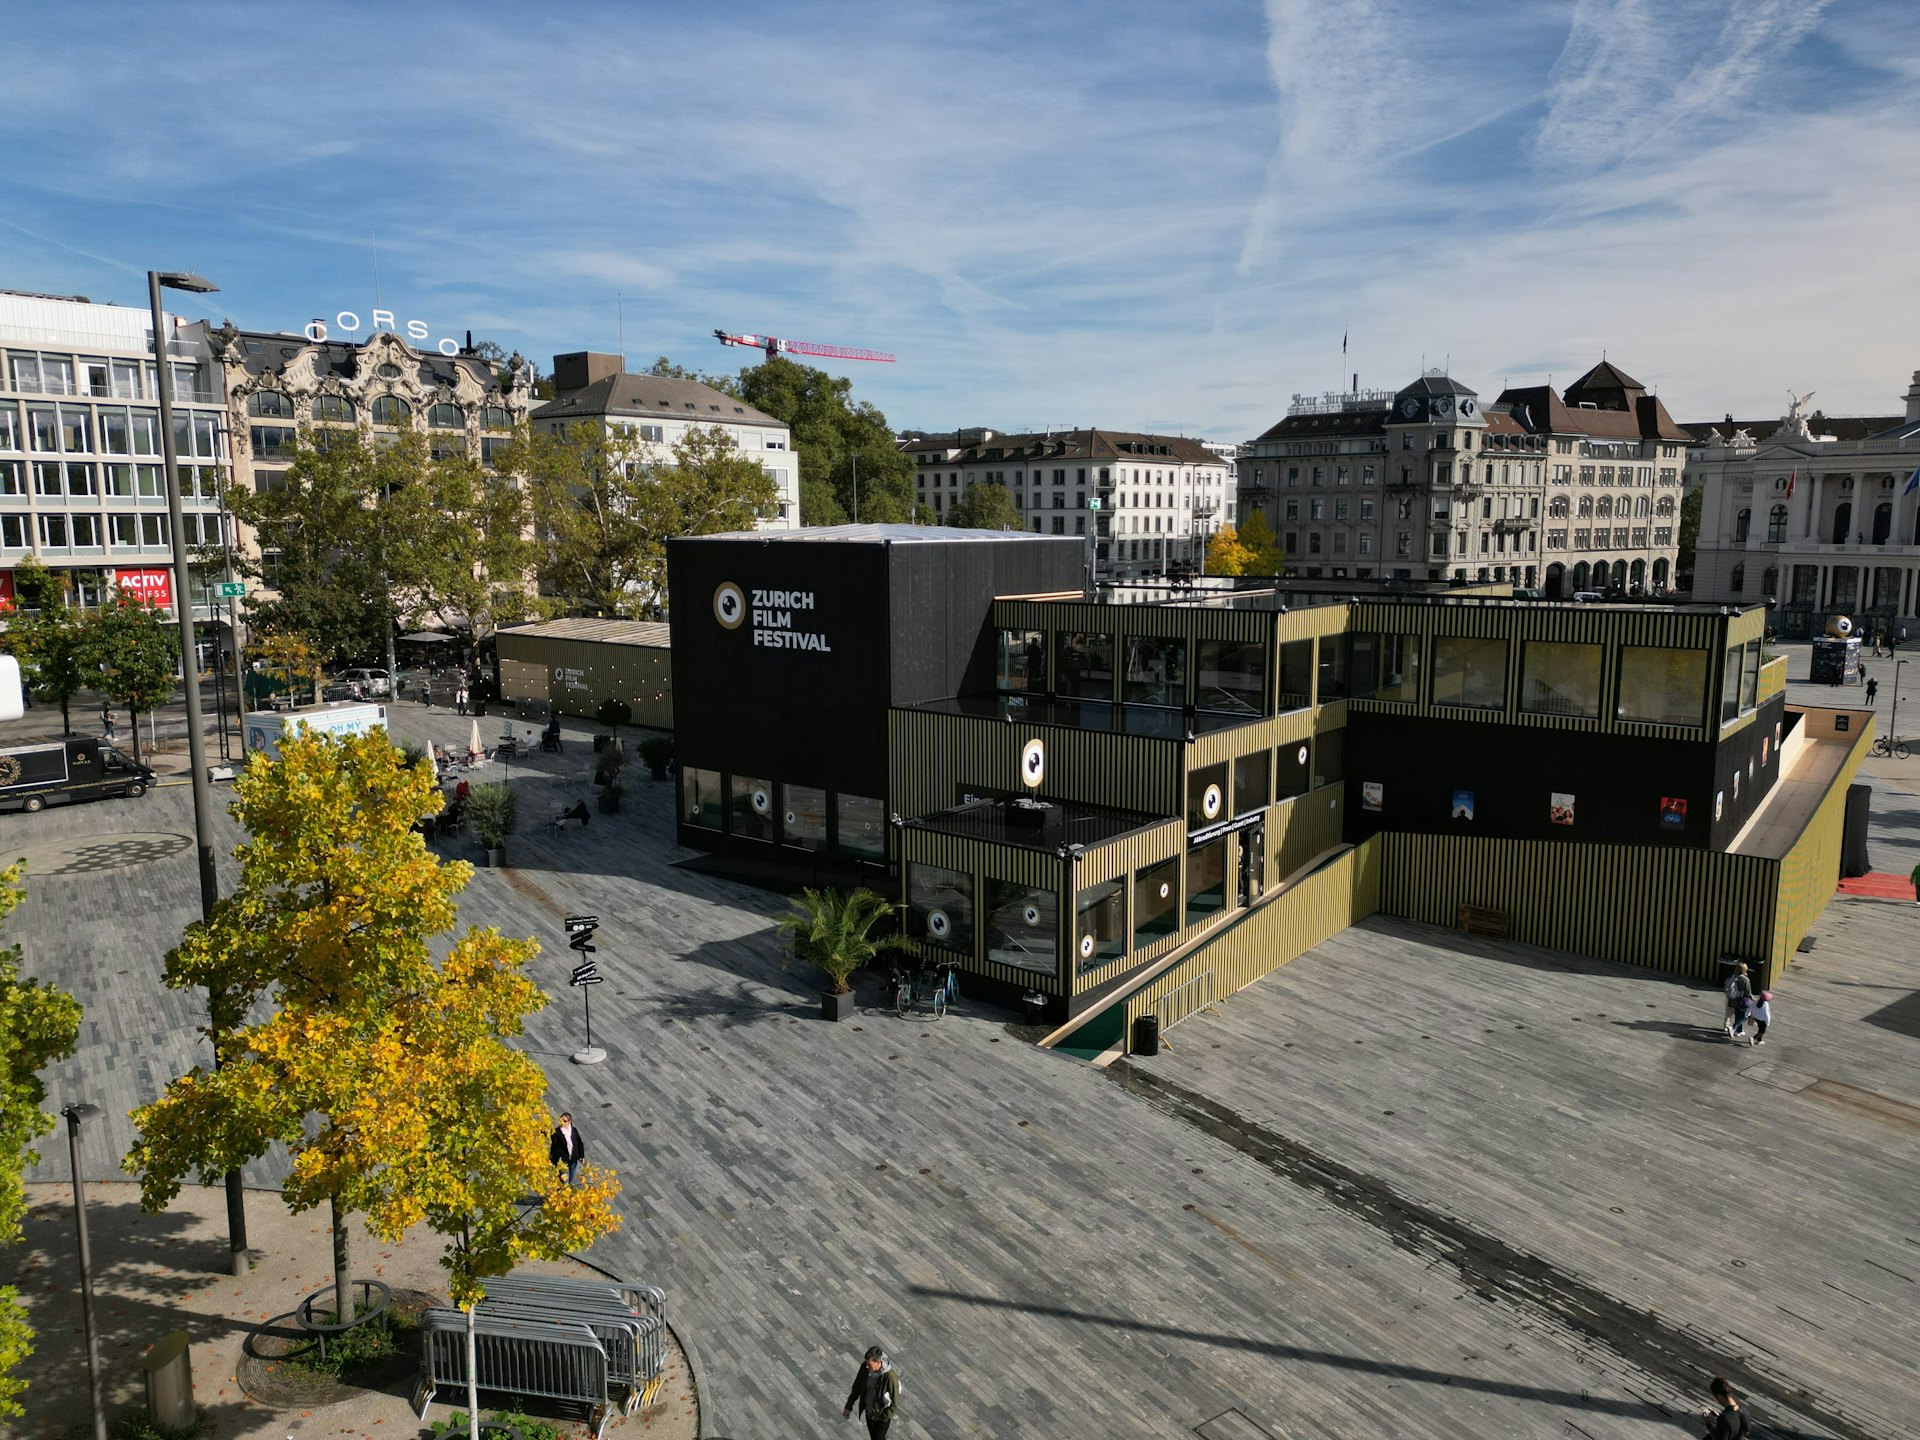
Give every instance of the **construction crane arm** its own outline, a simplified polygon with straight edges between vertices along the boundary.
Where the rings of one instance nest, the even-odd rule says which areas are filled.
[[[789,353],[823,357],[893,364],[895,356],[889,353],[860,348],[825,345],[754,334],[736,334],[717,329],[712,334],[723,344],[763,350],[770,356],[781,353]]]

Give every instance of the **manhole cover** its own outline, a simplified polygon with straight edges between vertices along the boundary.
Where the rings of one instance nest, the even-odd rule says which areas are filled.
[[[173,856],[193,844],[190,835],[176,833],[128,833],[111,836],[79,837],[68,841],[32,847],[21,856],[26,874],[40,876],[85,874],[146,864]]]

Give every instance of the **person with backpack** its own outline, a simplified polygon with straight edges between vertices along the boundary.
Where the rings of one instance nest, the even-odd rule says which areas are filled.
[[[1703,1419],[1712,1423],[1705,1433],[1706,1440],[1747,1440],[1752,1431],[1750,1421],[1727,1380],[1716,1376],[1711,1381],[1710,1390],[1721,1409],[1703,1409],[1700,1413]]]
[[[1724,986],[1727,1004],[1723,1029],[1729,1040],[1737,1043],[1741,1040],[1747,1016],[1747,1008],[1753,994],[1752,985],[1748,975],[1748,965],[1741,961]]]
[[[885,1440],[891,1423],[898,1417],[901,1380],[882,1348],[876,1345],[866,1351],[861,1367],[856,1374],[843,1411],[843,1418],[850,1418],[857,1403],[868,1426],[870,1440]]]

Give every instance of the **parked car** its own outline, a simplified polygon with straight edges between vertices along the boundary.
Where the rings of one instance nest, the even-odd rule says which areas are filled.
[[[0,803],[15,802],[25,813],[39,812],[49,803],[89,800],[111,796],[140,798],[153,783],[155,773],[103,741],[86,738],[0,748]]]
[[[349,692],[362,696],[388,696],[391,692],[391,678],[385,669],[357,667],[345,670],[334,677],[335,684],[348,687]]]
[[[1579,591],[1573,593],[1570,598],[1572,602],[1581,603],[1603,603],[1606,597],[1599,592],[1587,591]]]

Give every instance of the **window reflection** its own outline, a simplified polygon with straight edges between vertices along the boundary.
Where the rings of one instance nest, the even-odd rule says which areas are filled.
[[[722,829],[723,819],[722,782],[719,772],[694,768],[682,768],[681,773],[681,818],[687,826],[718,831]]]
[[[782,787],[782,838],[786,844],[809,850],[819,850],[826,845],[828,832],[826,791],[818,788],[788,785]]]
[[[987,959],[1006,965],[1045,974],[1057,974],[1058,920],[1058,897],[1053,891],[991,878],[985,881]]]
[[[1172,858],[1136,872],[1134,878],[1134,946],[1137,951],[1175,932],[1179,927],[1178,858]]]
[[[1198,708],[1237,713],[1258,714],[1263,712],[1266,648],[1263,644],[1216,640],[1199,641],[1199,661],[1197,674],[1195,703]]]
[[[1234,794],[1233,813],[1237,816],[1264,809],[1268,802],[1269,778],[1271,767],[1271,752],[1263,750],[1254,754],[1240,757],[1234,761]]]
[[[878,799],[843,793],[836,796],[836,835],[838,848],[844,852],[868,859],[883,859],[886,853],[884,804]]]
[[[1181,638],[1133,636],[1125,640],[1126,663],[1123,699],[1130,703],[1177,707],[1184,705],[1186,644]]]
[[[1125,910],[1125,886],[1120,880],[1099,883],[1082,889],[1078,895],[1075,935],[1075,973],[1085,973],[1123,957],[1126,951]]]
[[[1311,639],[1284,643],[1280,648],[1279,707],[1280,712],[1304,708],[1312,704],[1312,688],[1314,664],[1314,643]]]
[[[1434,640],[1433,699],[1436,704],[1475,708],[1502,709],[1505,703],[1507,645],[1504,640],[1465,636],[1441,636]]]
[[[1038,694],[1046,689],[1046,662],[1045,633],[1040,630],[1000,630],[996,670],[996,685],[1001,693],[1015,694],[1028,693]]]
[[[1524,646],[1521,708],[1531,713],[1592,718],[1599,717],[1602,653],[1601,645],[1530,641]]]
[[[1219,840],[1189,849],[1187,858],[1186,923],[1191,925],[1224,909],[1226,894],[1226,837]]]
[[[773,786],[768,780],[734,774],[729,779],[729,830],[735,837],[770,841],[773,837]]]
[[[1063,632],[1056,637],[1055,682],[1056,693],[1061,696],[1110,701],[1114,698],[1114,661],[1112,635],[1083,632]]]
[[[908,885],[909,933],[931,944],[971,954],[973,947],[973,906],[972,877],[968,872],[917,864],[909,867]]]
[[[1628,646],[1620,651],[1620,674],[1616,712],[1618,718],[1635,722],[1700,726],[1706,701],[1708,652],[1676,648]]]

